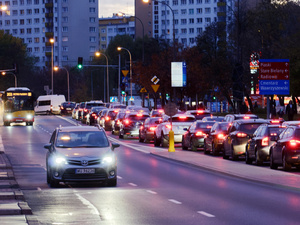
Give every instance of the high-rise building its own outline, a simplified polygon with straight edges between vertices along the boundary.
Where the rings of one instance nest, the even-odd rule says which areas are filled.
[[[6,32],[22,39],[27,46],[27,52],[37,60],[36,66],[41,67],[46,67],[51,65],[52,51],[52,45],[49,39],[54,38],[53,51],[53,59],[55,65],[65,66],[68,65],[73,66],[77,64],[77,57],[83,57],[84,61],[89,61],[94,56],[94,52],[99,49],[98,3],[98,0],[8,0],[4,1],[0,1],[0,5],[7,5],[7,11],[0,12],[0,28]]]

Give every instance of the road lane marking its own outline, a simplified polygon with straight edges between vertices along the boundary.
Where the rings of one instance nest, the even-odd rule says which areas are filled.
[[[82,125],[78,123],[80,122],[75,122],[72,120],[68,118],[65,118],[61,116],[55,116],[66,121],[76,126],[82,126]]]
[[[96,207],[89,201],[83,197],[79,194],[75,194],[78,198],[83,204],[89,206],[87,207],[91,209],[91,213],[95,215],[98,215],[100,219],[100,214]]]
[[[133,183],[130,183],[128,184],[135,187],[139,185]]]
[[[176,200],[172,199],[168,199],[168,201],[169,201],[176,204],[182,204],[182,203]]]
[[[157,192],[149,190],[145,190],[149,193],[152,194],[157,194]]]
[[[202,211],[198,211],[198,213],[207,217],[214,218],[212,217],[216,217],[215,216],[206,212]]]

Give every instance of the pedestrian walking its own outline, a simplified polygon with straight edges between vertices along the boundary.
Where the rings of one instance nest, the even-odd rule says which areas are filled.
[[[291,100],[290,100],[288,105],[286,107],[286,113],[288,116],[288,120],[291,121],[293,120],[294,114],[295,114],[297,113],[295,105],[293,104]]]

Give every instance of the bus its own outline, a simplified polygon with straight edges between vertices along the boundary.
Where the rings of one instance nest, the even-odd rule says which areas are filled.
[[[10,126],[12,122],[13,123],[26,123],[27,126],[32,126],[34,122],[34,108],[35,98],[33,94],[30,90],[29,88],[23,87],[18,87],[16,88],[9,88],[4,92],[2,96],[3,114],[3,122],[4,126]]]

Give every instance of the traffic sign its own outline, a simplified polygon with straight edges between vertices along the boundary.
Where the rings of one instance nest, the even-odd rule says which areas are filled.
[[[156,93],[160,85],[156,85],[158,84],[154,85],[151,85],[151,86],[153,89],[155,93]]]
[[[130,70],[122,70],[122,75],[123,73],[124,77],[126,77],[129,71]]]
[[[129,101],[134,101],[134,97],[132,95],[129,99]]]
[[[178,109],[176,104],[172,102],[170,102],[166,104],[164,108],[164,110],[165,114],[169,116],[173,116],[178,113]]]
[[[160,81],[158,77],[157,76],[153,76],[151,80],[154,84],[156,84]]]
[[[287,59],[261,59],[260,61],[259,80],[289,80],[289,60]]]
[[[142,87],[144,88],[141,88],[140,92],[143,93],[147,93],[147,92],[146,88]]]
[[[122,83],[128,83],[128,78],[127,77],[123,77],[122,79]]]
[[[259,94],[262,95],[275,95],[273,94],[280,95],[289,95],[290,93],[290,81],[288,80],[260,80],[259,83]]]

